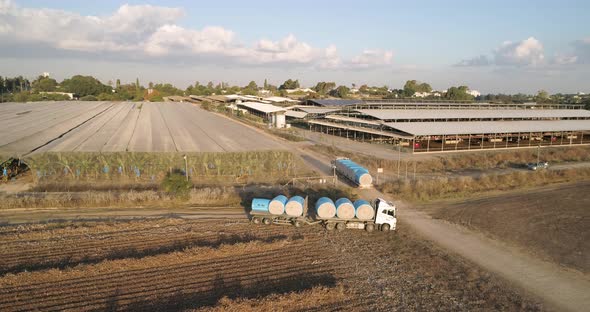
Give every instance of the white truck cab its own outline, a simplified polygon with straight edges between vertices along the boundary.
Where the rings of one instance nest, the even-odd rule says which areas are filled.
[[[385,200],[381,198],[377,198],[374,202],[374,206],[376,210],[375,224],[380,227],[382,231],[391,230],[396,230],[396,225],[397,221],[396,216],[396,206],[392,203]]]

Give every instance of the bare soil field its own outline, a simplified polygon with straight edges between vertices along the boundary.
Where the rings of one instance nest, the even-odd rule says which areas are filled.
[[[124,151],[147,152],[228,152],[285,149],[282,145],[267,136],[263,136],[237,122],[219,116],[188,103],[169,102],[163,103],[99,102],[65,101],[61,102],[15,103],[3,103],[0,120],[2,127],[0,131],[0,153],[10,155],[25,155],[33,151],[40,152],[119,152]]]
[[[421,207],[434,217],[456,223],[482,232],[500,240],[511,243],[545,259],[586,273],[590,272],[590,208],[590,180],[576,183],[562,184],[492,195],[468,200],[448,202],[434,202]]]
[[[415,234],[403,228],[397,233],[368,233],[361,231],[327,232],[317,225],[302,228],[252,225],[245,220],[205,221],[169,219],[119,222],[53,223],[0,227],[0,311],[58,310],[65,311],[113,310],[124,311],[175,311],[179,310],[236,311],[271,310],[296,311],[389,311],[393,310],[462,311],[514,310],[535,311],[544,309],[541,305],[520,295],[498,279],[457,256],[449,255],[429,243],[417,239]]]

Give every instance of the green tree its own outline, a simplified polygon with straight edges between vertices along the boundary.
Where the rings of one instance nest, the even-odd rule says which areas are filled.
[[[86,76],[76,75],[69,79],[64,80],[61,84],[62,89],[68,92],[73,93],[79,97],[83,97],[89,95],[97,96],[101,93],[105,92],[111,92],[111,88],[103,84],[98,80],[91,76]]]
[[[413,96],[416,92],[431,92],[432,90],[431,86],[427,83],[423,83],[419,82],[416,80],[409,80],[405,83],[403,91],[403,96],[409,97]]]
[[[314,88],[313,89],[313,90],[322,95],[325,95],[332,91],[332,90],[336,88],[336,86],[335,82],[318,82]]]
[[[117,79],[116,82],[116,89],[120,89],[121,87],[121,83],[120,79]]]
[[[415,80],[408,80],[405,84],[403,89],[404,91],[404,96],[409,97],[413,96],[417,91],[417,81]]]
[[[335,89],[330,92],[330,96],[331,95],[336,97],[345,98],[349,95],[350,90],[348,87],[344,86],[340,85],[342,86],[339,86]]]
[[[546,103],[551,101],[550,97],[547,91],[543,90],[539,90],[535,98],[535,101],[538,103]]]
[[[244,88],[248,88],[253,90],[257,90],[258,88],[258,87],[255,81],[250,81],[248,85]]]
[[[300,85],[298,80],[287,79],[279,88],[279,90],[291,89],[295,89],[300,88]]]
[[[461,86],[457,87],[452,87],[448,89],[446,95],[445,93],[445,98],[450,100],[463,101],[470,101],[474,100],[474,96],[470,95],[472,94],[467,93],[469,89],[467,86]]]
[[[36,79],[36,80],[32,82],[32,86],[34,91],[39,92],[44,92],[55,91],[55,90],[58,85],[57,81],[54,79],[48,77],[40,76]]]
[[[268,90],[268,83],[266,78],[264,81],[264,87],[263,85],[264,90]]]

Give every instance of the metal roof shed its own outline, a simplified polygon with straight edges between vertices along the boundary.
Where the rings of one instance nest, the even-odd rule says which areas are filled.
[[[309,99],[308,102],[311,105],[326,107],[338,107],[343,106],[354,105],[363,104],[363,100],[345,99]]]
[[[409,120],[432,119],[436,120],[453,119],[500,119],[509,118],[522,119],[545,118],[581,118],[590,119],[590,111],[578,109],[546,109],[542,110],[498,109],[491,110],[473,109],[441,109],[435,110],[413,109],[361,109],[356,111],[364,115],[385,121],[398,120]]]
[[[482,134],[495,133],[514,133],[541,132],[550,131],[554,132],[561,131],[586,131],[590,130],[590,120],[550,120],[546,121],[482,121],[460,122],[397,122],[385,123],[386,126],[415,136],[438,135]]]

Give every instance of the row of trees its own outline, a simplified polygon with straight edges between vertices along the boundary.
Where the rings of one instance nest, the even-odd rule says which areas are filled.
[[[265,79],[262,88],[255,81],[251,81],[248,85],[241,87],[222,82],[217,84],[210,82],[204,85],[197,81],[183,90],[169,83],[149,83],[147,88],[141,85],[138,78],[134,83],[122,84],[119,78],[114,85],[111,80],[106,84],[91,76],[77,75],[59,82],[50,77],[40,76],[32,82],[21,76],[11,78],[0,76],[0,101],[22,101],[59,100],[67,100],[68,96],[57,94],[46,94],[46,92],[59,92],[72,93],[81,100],[123,101],[162,101],[164,97],[175,95],[194,95],[205,96],[217,94],[231,94],[240,93],[246,95],[258,95],[262,90],[279,95],[286,95],[288,89],[297,89],[301,87],[298,80],[289,79],[277,87],[271,84]],[[300,92],[302,96],[313,97],[324,97],[329,96],[343,98],[351,97],[354,93],[358,96],[366,96],[386,98],[404,98],[411,97],[418,93],[432,93],[432,87],[428,83],[415,80],[407,80],[402,89],[390,89],[386,86],[373,86],[363,85],[358,88],[353,84],[352,89],[343,85],[337,86],[336,82],[318,82],[312,89],[316,93],[308,94]],[[590,109],[590,96],[582,95],[549,94],[542,90],[535,95],[517,94],[513,95],[503,94],[489,94],[475,97],[468,93],[468,86],[453,86],[437,96],[430,94],[425,98],[468,101],[476,100],[498,103],[522,103],[534,101],[539,103],[586,104]]]

